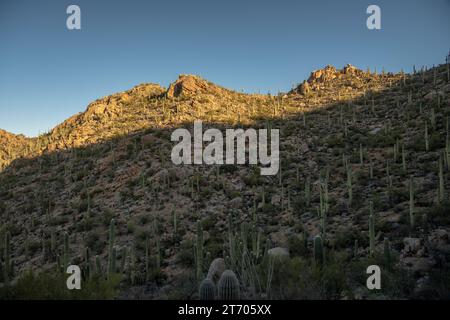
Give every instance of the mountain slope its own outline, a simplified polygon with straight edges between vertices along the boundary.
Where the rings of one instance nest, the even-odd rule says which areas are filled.
[[[25,155],[29,153],[28,147],[29,147],[31,139],[27,139],[24,135],[16,135],[8,132],[4,130],[0,129],[0,171],[9,164],[9,163],[15,159]]]
[[[423,297],[426,293],[443,294],[436,284],[435,272],[447,270],[450,232],[447,204],[449,147],[447,143],[450,89],[446,65],[415,74],[375,74],[349,65],[340,71],[330,66],[313,72],[308,80],[290,92],[276,96],[242,94],[220,87],[196,76],[183,75],[166,89],[152,84],[140,85],[128,91],[100,99],[89,105],[86,111],[69,119],[44,136],[34,139],[28,155],[33,159],[16,159],[0,175],[1,240],[8,232],[11,236],[11,258],[15,266],[11,276],[18,276],[21,269],[54,270],[64,255],[92,273],[97,260],[104,273],[108,268],[111,248],[115,248],[118,272],[124,275],[122,297],[175,298],[196,298],[198,280],[195,276],[198,272],[206,274],[212,258],[222,257],[238,276],[244,297],[299,298]],[[172,130],[182,126],[191,130],[194,119],[204,120],[204,127],[271,127],[280,129],[281,174],[262,178],[257,167],[246,165],[206,166],[174,166],[170,159]],[[380,293],[368,292],[361,277],[369,263],[388,264],[389,285]],[[270,292],[265,288],[268,251],[278,247],[289,250],[290,258],[276,267]],[[315,272],[314,237],[320,233],[323,237],[326,263],[320,273]],[[201,233],[204,247],[199,270],[192,253]],[[372,209],[375,217],[374,255],[370,248],[369,215]],[[112,218],[115,226],[115,241],[109,245],[109,229]],[[383,260],[387,242],[393,261]],[[410,176],[413,182],[411,215]],[[64,237],[68,238],[69,248],[64,245]],[[92,258],[86,260],[87,247]]]

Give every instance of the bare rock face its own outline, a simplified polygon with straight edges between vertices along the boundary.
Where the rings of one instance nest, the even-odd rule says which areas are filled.
[[[435,263],[434,259],[430,257],[426,256],[425,248],[420,238],[414,238],[408,237],[403,239],[404,248],[400,255],[400,265],[407,268],[413,272],[417,272],[421,273],[429,271]]]
[[[53,129],[51,133],[52,138],[52,142],[47,145],[45,150],[49,152],[70,147],[77,147],[100,140],[108,136],[109,132],[108,128],[114,125],[117,120],[131,112],[137,112],[129,109],[129,104],[135,101],[141,101],[153,97],[162,96],[166,90],[158,84],[149,83],[145,83],[136,86],[129,90],[101,98],[89,104],[85,112],[79,113],[71,117]],[[61,139],[62,135],[65,139]]]
[[[358,69],[354,66],[350,64],[348,64],[343,68],[342,72],[345,74],[357,74],[361,73],[361,70]]]
[[[280,247],[276,247],[268,250],[268,255],[275,257],[289,257],[289,252],[287,248]]]
[[[183,74],[173,83],[169,87],[166,94],[168,98],[178,97],[182,95],[185,96],[192,96],[200,94],[209,94],[218,95],[223,94],[229,90],[227,90],[211,83],[205,80],[198,76],[194,75],[187,75]]]
[[[302,95],[305,95],[311,91],[311,89],[309,83],[306,81],[305,81],[300,85],[299,90]]]
[[[432,259],[428,257],[405,257],[401,258],[400,263],[404,268],[408,268],[409,270],[413,272],[424,273],[428,271],[435,265],[435,261]]]
[[[18,135],[8,132],[4,130],[0,129],[0,143],[2,147],[9,145],[17,145],[22,143],[27,139],[26,137],[22,135]]]
[[[419,238],[410,238],[408,237],[403,239],[404,247],[404,253],[409,254],[417,254],[421,248],[421,242]]]
[[[310,76],[308,80],[309,83],[316,82],[323,83],[321,82],[326,82],[332,80],[338,76],[338,73],[335,67],[330,65],[328,65],[323,69],[321,69],[313,71]]]
[[[340,79],[344,78],[351,81],[354,86],[358,87],[358,82],[352,80],[359,80],[364,79],[367,75],[361,70],[350,64],[348,64],[343,68],[339,70],[333,66],[329,65],[322,69],[314,70],[310,75],[307,81],[305,81],[295,88],[292,92],[299,93],[305,95],[311,91],[315,91],[323,89],[325,87],[335,84]]]
[[[85,119],[88,120],[91,118],[96,116],[101,117],[103,116],[108,117],[112,117],[121,113],[124,105],[134,99],[141,97],[151,97],[163,94],[165,89],[157,84],[149,84],[142,84],[135,87],[127,91],[119,93],[99,99],[90,104],[84,114]]]
[[[17,157],[21,155],[22,151],[25,151],[26,147],[30,142],[30,139],[22,135],[18,135],[10,133],[4,130],[0,129],[0,169],[8,164]]]

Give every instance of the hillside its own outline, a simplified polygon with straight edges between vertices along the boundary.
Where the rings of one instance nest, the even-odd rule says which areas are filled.
[[[310,77],[290,92],[273,95],[247,94],[235,92],[193,75],[182,75],[166,89],[156,84],[141,84],[130,90],[96,100],[83,112],[73,116],[42,136],[30,139],[0,131],[0,208],[2,267],[0,282],[15,282],[25,270],[53,272],[68,263],[81,265],[86,278],[107,273],[121,274],[119,298],[198,298],[199,283],[206,275],[212,261],[218,257],[237,274],[242,298],[300,299],[305,298],[349,299],[372,298],[437,298],[450,294],[450,214],[448,201],[450,153],[449,135],[450,89],[448,64],[410,74],[362,71],[350,64],[339,70],[331,66],[312,72]],[[195,119],[204,121],[204,127],[280,128],[281,171],[277,176],[262,177],[256,165],[194,166],[174,166],[170,160],[171,134],[176,127],[191,129]],[[383,266],[383,291],[370,292],[365,286],[366,269],[371,263]]]
[[[0,170],[6,167],[9,163],[15,159],[20,157],[25,156],[30,153],[29,147],[31,139],[27,139],[24,135],[16,135],[8,132],[4,130],[0,129]]]

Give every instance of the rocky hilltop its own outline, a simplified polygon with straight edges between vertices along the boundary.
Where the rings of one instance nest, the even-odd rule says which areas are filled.
[[[215,287],[224,267],[234,271],[224,273],[236,284],[242,298],[296,299],[427,298],[448,297],[450,280],[449,144],[450,86],[449,66],[444,64],[428,70],[424,69],[412,74],[363,71],[351,65],[339,69],[329,66],[312,72],[310,77],[290,92],[274,95],[246,94],[223,88],[197,76],[182,75],[166,89],[156,84],[141,84],[130,90],[96,100],[84,112],[74,115],[41,137],[29,138],[0,131],[0,250],[0,283],[7,284],[0,293],[17,297],[23,285],[33,289],[34,278],[24,277],[26,269],[38,274],[59,274],[68,263],[81,265],[85,281],[106,281],[105,286],[114,286],[115,298],[202,298],[209,281],[203,281],[209,273]],[[197,166],[174,166],[170,160],[171,134],[175,128],[185,127],[191,130],[194,119],[203,119],[204,127],[229,128],[276,128],[280,130],[281,172],[275,176],[261,177],[258,167],[249,165]],[[383,268],[384,289],[376,292],[366,289],[366,266],[378,264]],[[105,293],[96,291],[89,296],[105,297]],[[59,282],[57,276],[45,280]]]
[[[0,170],[4,168],[8,164],[15,159],[27,155],[29,151],[28,149],[30,144],[30,139],[28,139],[22,135],[16,135],[8,132],[4,130],[0,129]]]
[[[190,96],[195,96],[200,94],[204,94],[223,97],[223,96],[233,94],[233,92],[231,91],[216,85],[195,75],[186,75],[184,74],[179,76],[179,77],[175,82],[170,85],[166,94],[167,98],[173,98],[181,96],[189,97]]]

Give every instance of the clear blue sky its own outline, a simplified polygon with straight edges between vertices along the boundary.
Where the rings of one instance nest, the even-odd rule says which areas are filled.
[[[349,62],[359,67],[390,71],[411,70],[414,64],[418,66],[442,63],[450,47],[450,0],[388,0],[384,1],[348,0],[317,0],[311,1],[291,0],[225,0],[190,1],[184,0],[157,1],[57,0],[0,0],[0,128],[13,132],[34,136],[49,129],[77,112],[84,111],[88,103],[100,97],[128,89],[141,82],[155,82],[166,86],[181,73],[195,73],[225,87],[248,92],[271,92],[286,91],[307,77],[312,70],[331,63],[339,68]],[[382,11],[382,31],[371,31],[366,28],[366,9],[369,4],[378,4]],[[82,31],[69,31],[66,27],[66,9],[71,3],[81,6]]]

